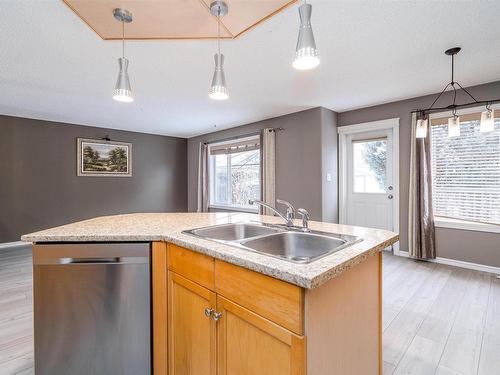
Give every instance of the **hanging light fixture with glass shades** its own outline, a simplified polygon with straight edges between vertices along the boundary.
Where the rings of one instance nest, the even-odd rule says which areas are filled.
[[[225,75],[223,66],[224,62],[224,55],[220,51],[220,17],[225,16],[228,12],[228,7],[226,3],[222,1],[218,0],[211,3],[210,8],[211,14],[217,17],[217,44],[218,52],[214,55],[215,65],[215,69],[209,94],[209,97],[214,100],[225,100],[229,98],[228,92],[226,84]]]
[[[451,111],[453,116],[448,119],[448,137],[456,137],[460,136],[460,118],[457,112],[457,109],[473,107],[479,105],[486,105],[486,110],[481,113],[480,132],[489,132],[494,130],[494,112],[490,105],[500,103],[500,99],[496,99],[484,101],[479,101],[466,89],[459,83],[454,80],[454,57],[461,51],[461,47],[455,47],[445,51],[446,55],[451,56],[451,80],[437,97],[429,108],[416,110],[411,112],[417,114],[417,119],[416,138],[426,138],[429,121],[429,114],[438,112]],[[436,103],[450,86],[453,88],[453,103],[445,107],[433,108]],[[473,101],[468,103],[460,104],[456,104],[457,92],[460,89],[468,95]]]
[[[296,48],[295,56],[292,66],[298,70],[308,70],[316,68],[320,64],[320,60],[318,50],[317,50],[311,23],[312,6],[304,0],[303,4],[299,8],[300,25],[298,38]]]
[[[117,101],[124,102],[133,102],[134,100],[132,93],[128,72],[129,60],[125,58],[125,40],[124,33],[125,23],[130,23],[133,19],[132,14],[128,10],[120,8],[113,9],[113,15],[116,20],[122,23],[122,57],[118,58],[119,68],[119,72],[117,80],[113,94],[113,99]]]

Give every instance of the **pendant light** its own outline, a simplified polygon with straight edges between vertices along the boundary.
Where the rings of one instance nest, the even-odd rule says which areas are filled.
[[[426,118],[422,118],[417,120],[416,129],[416,138],[426,138],[428,129],[428,119]]]
[[[449,118],[448,121],[448,137],[456,137],[460,136],[460,117],[456,114],[455,110],[453,113],[453,117]]]
[[[125,9],[119,8],[113,9],[113,14],[114,18],[122,23],[122,57],[118,59],[119,68],[119,72],[118,77],[113,94],[113,99],[117,101],[124,102],[133,102],[134,98],[133,97],[129,78],[128,71],[129,60],[125,58],[124,48],[125,42],[124,33],[124,29],[125,23],[129,23],[132,22],[132,14]]]
[[[209,93],[209,97],[214,100],[225,100],[229,98],[225,77],[223,65],[224,63],[224,55],[220,51],[220,17],[225,16],[228,12],[228,7],[226,3],[222,1],[213,1],[210,6],[211,14],[217,17],[217,44],[218,52],[214,55],[215,65],[215,69],[210,90]]]
[[[491,106],[487,105],[486,107],[486,111],[481,112],[480,132],[490,132],[494,130],[494,110],[489,107]]]
[[[305,1],[299,8],[300,25],[298,38],[296,48],[295,56],[292,66],[298,70],[308,70],[316,68],[320,63],[319,55],[317,50],[312,28],[311,23],[312,6]]]

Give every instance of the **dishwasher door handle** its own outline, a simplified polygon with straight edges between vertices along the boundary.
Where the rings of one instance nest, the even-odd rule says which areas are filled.
[[[63,265],[67,265],[92,264],[98,265],[105,264],[142,264],[149,263],[149,258],[147,257],[92,257],[86,258],[82,257],[76,258],[66,257],[62,257],[53,263]]]

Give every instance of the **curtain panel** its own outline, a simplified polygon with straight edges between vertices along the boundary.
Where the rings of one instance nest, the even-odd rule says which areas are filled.
[[[209,198],[209,170],[208,165],[209,159],[208,155],[209,151],[209,147],[207,144],[200,142],[199,149],[198,179],[198,189],[197,212],[208,212]]]
[[[422,138],[416,138],[416,126],[417,118],[415,112],[412,117],[410,160],[409,203],[409,224],[408,228],[409,244],[409,255],[418,259],[436,259],[435,240],[435,232],[433,211],[432,204],[432,183],[431,166],[430,137]]]
[[[261,147],[261,200],[266,203],[274,207],[275,205],[275,129],[266,128],[261,130],[261,139],[260,143]],[[265,215],[273,215],[274,213],[270,210],[266,208],[260,207],[259,212]]]

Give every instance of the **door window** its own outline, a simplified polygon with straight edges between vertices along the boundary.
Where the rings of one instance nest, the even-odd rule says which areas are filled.
[[[353,141],[353,191],[355,193],[386,193],[387,185],[387,138],[380,139],[357,141]]]

